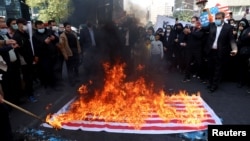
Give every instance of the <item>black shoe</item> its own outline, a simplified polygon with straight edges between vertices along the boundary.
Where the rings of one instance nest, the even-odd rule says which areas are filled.
[[[216,86],[212,86],[209,90],[210,93],[212,93],[216,91],[218,87]]]
[[[181,81],[184,82],[189,82],[191,80],[189,78],[185,78]]]

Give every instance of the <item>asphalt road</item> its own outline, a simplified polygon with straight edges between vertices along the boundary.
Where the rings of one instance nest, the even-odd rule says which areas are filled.
[[[157,85],[165,89],[169,93],[175,93],[184,90],[191,94],[200,92],[201,96],[206,102],[215,112],[222,120],[223,124],[246,124],[250,125],[250,114],[249,110],[250,102],[250,94],[246,93],[247,87],[237,88],[235,83],[227,81],[223,82],[218,90],[214,93],[208,93],[208,90],[206,89],[206,85],[201,83],[198,79],[192,78],[190,82],[183,83],[181,81],[183,77],[183,74],[176,72],[172,72],[170,73],[164,73],[156,75],[157,79]],[[12,127],[14,132],[19,131],[25,128],[40,130],[57,135],[69,140],[80,141],[184,141],[178,134],[168,135],[170,134],[155,135],[133,134],[128,134],[100,132],[90,132],[77,130],[77,131],[68,130],[60,129],[62,130],[57,130],[49,128],[41,127],[42,121],[28,115],[18,110],[14,109],[10,115]],[[36,93],[38,97],[39,101],[36,103],[26,103],[20,106],[44,119],[47,114],[56,112],[70,100],[77,95],[77,89],[82,83],[81,81],[74,87],[69,86],[66,81],[65,70],[64,72],[64,77],[65,79],[62,83],[61,90],[56,91],[52,91],[49,95],[43,92],[43,90],[38,84],[36,87]],[[81,80],[86,79],[81,68]]]

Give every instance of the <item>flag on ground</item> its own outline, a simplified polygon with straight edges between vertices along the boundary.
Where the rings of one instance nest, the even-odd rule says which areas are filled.
[[[169,122],[165,122],[157,113],[151,113],[150,115],[140,129],[136,129],[128,123],[124,122],[108,122],[100,118],[100,119],[94,118],[96,119],[77,121],[73,121],[62,123],[62,129],[73,130],[93,131],[98,132],[103,131],[117,133],[122,133],[145,134],[167,134],[184,133],[198,131],[202,131],[207,130],[207,126],[212,124],[215,125],[220,125],[222,124],[221,120],[214,112],[206,103],[201,97],[198,97],[194,99],[190,98],[189,102],[184,104],[181,99],[177,99],[172,103],[174,107],[178,110],[183,111],[183,117],[187,117],[186,116],[185,110],[187,110],[185,105],[186,104],[191,104],[195,107],[202,108],[204,112],[198,114],[205,114],[201,117],[197,117],[202,121],[198,124],[193,124],[191,121],[187,123],[183,123],[184,118],[179,118],[173,119]],[[70,104],[76,99],[74,99],[69,102],[56,113],[61,114],[66,112],[69,108]],[[51,126],[44,122],[41,126],[51,128]],[[168,104],[168,101],[164,102]],[[196,109],[191,109],[194,110]]]

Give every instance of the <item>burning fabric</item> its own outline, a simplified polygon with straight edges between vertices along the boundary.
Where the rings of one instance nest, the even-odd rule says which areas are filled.
[[[199,94],[188,95],[185,91],[181,91],[179,94],[171,95],[167,95],[164,91],[154,92],[154,84],[147,85],[143,77],[141,77],[132,82],[125,82],[126,75],[124,73],[125,64],[118,64],[111,67],[107,62],[104,66],[106,77],[104,82],[104,86],[102,90],[95,90],[94,95],[90,100],[86,100],[86,95],[89,95],[88,85],[84,85],[79,88],[80,96],[72,100],[68,103],[60,110],[55,114],[47,116],[46,121],[49,124],[42,124],[46,127],[64,128],[62,129],[76,130],[80,129],[86,131],[101,131],[125,133],[157,134],[162,134],[179,133],[195,131],[206,130],[208,124],[222,124],[220,120],[213,111],[202,99]]]

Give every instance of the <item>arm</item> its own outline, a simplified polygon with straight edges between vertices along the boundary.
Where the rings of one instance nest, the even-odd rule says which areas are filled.
[[[250,40],[250,27],[248,28],[244,31],[243,32],[241,38],[242,41],[246,41]]]
[[[233,35],[232,31],[230,30],[229,34],[228,34],[230,41],[231,48],[232,50],[230,54],[231,56],[235,56],[237,54],[238,50],[238,48]]]
[[[9,40],[0,40],[0,47],[2,47],[6,45],[11,45],[16,44],[16,41],[12,39],[7,39]]]
[[[163,59],[164,55],[164,51],[162,41],[161,43],[160,49],[161,53],[160,52],[161,56],[161,59]]]
[[[1,93],[0,96],[0,103],[3,103],[3,97]]]
[[[199,30],[198,32],[191,32],[191,35],[198,39],[201,39],[203,36],[204,34],[205,33]]]

